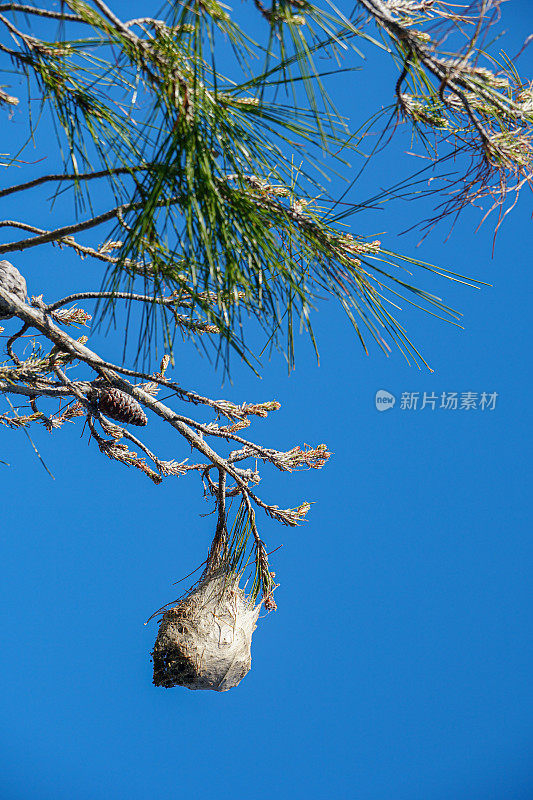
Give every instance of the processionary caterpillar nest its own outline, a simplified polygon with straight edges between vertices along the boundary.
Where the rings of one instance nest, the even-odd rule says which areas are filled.
[[[26,281],[17,268],[12,265],[8,260],[0,260],[0,285],[2,289],[14,295],[23,302],[27,302],[27,288]],[[0,298],[0,319],[6,319],[14,316],[8,309],[4,302]]]
[[[238,685],[251,668],[251,642],[261,604],[255,605],[239,586],[239,576],[220,566],[203,577],[195,588],[177,605],[164,613],[153,651],[154,685],[168,688],[180,685],[193,690],[208,689],[216,691],[225,691]]]

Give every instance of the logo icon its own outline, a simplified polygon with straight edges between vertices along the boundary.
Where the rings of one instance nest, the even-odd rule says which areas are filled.
[[[375,405],[377,410],[381,412],[387,410],[392,409],[396,401],[396,399],[394,395],[385,390],[381,389],[376,392],[375,399]]]

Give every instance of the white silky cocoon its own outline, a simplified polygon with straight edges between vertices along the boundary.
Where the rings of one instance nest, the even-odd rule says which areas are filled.
[[[164,612],[152,655],[154,664],[154,685],[166,687],[181,686],[194,690],[226,691],[238,685],[251,668],[251,643],[261,605],[254,605],[239,587],[237,576],[219,571],[206,576],[178,605]]]
[[[0,287],[5,291],[16,296],[20,300],[27,302],[27,288],[25,279],[17,269],[8,260],[0,260]],[[0,298],[0,319],[6,319],[13,316],[9,311],[4,302]]]

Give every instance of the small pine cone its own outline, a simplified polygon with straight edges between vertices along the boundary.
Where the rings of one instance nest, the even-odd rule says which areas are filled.
[[[101,412],[107,416],[117,421],[138,426],[143,426],[147,425],[148,420],[144,411],[138,402],[129,395],[113,387],[103,389],[98,392],[98,405]]]
[[[15,267],[8,260],[0,260],[0,287],[24,302],[27,302],[27,288],[25,279]],[[6,319],[13,316],[4,302],[0,298],[0,319]]]

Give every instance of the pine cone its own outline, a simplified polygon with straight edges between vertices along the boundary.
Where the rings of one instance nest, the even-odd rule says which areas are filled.
[[[25,279],[15,267],[8,260],[0,260],[0,287],[24,302],[27,302],[27,288]],[[4,302],[0,298],[0,319],[6,319],[13,316]]]
[[[143,426],[147,425],[148,420],[144,411],[138,402],[129,395],[113,387],[109,387],[98,391],[97,397],[99,410],[107,416],[117,421],[138,426]]]

